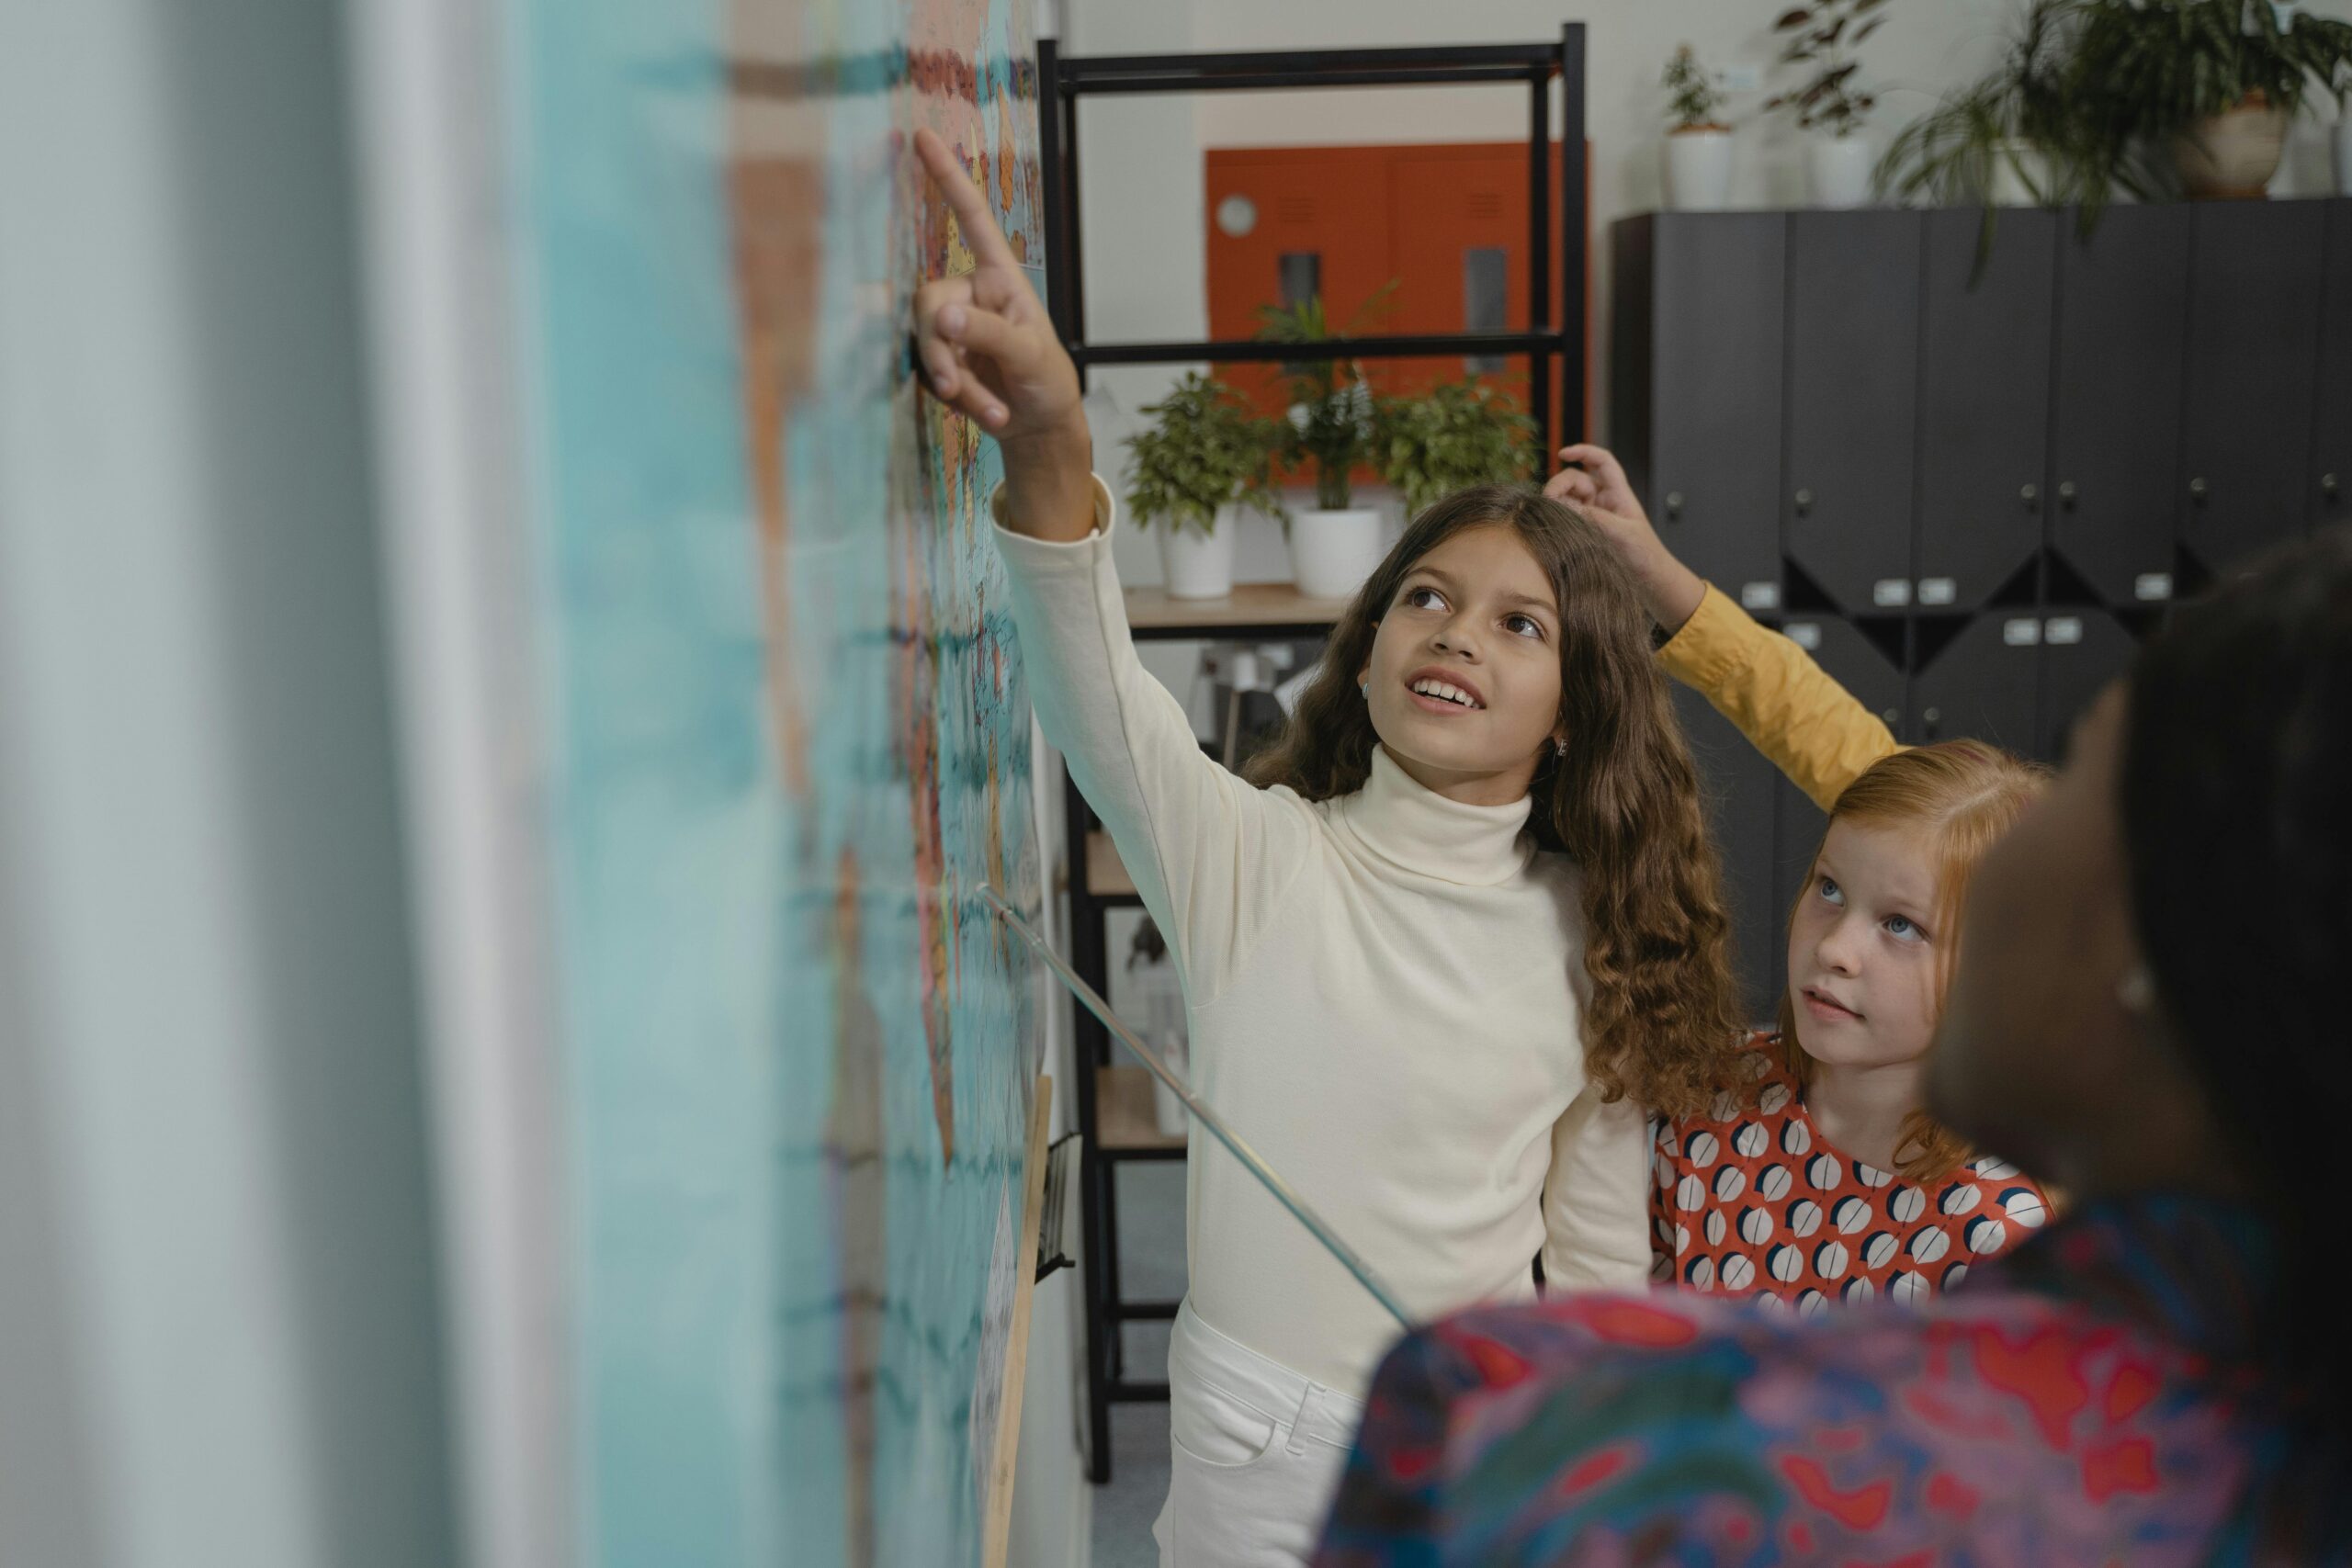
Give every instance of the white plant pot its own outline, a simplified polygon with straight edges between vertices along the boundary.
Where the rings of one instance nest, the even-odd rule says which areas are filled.
[[[2187,193],[2195,199],[2262,199],[2282,160],[2290,118],[2286,110],[2258,103],[2198,120],[2174,140],[2173,153]]]
[[[1989,195],[1991,204],[1997,207],[2028,208],[2051,205],[2051,172],[2048,155],[2030,141],[2015,139],[2000,142],[1994,150]]]
[[[1334,511],[1310,510],[1295,513],[1290,529],[1290,545],[1295,585],[1303,595],[1318,598],[1346,598],[1358,591],[1385,555],[1381,514],[1376,509],[1352,508]]]
[[[1166,591],[1170,598],[1194,600],[1229,598],[1233,587],[1238,525],[1231,508],[1219,510],[1213,529],[1205,534],[1190,527],[1178,527],[1163,519],[1158,527]]]
[[[1683,211],[1716,211],[1728,207],[1731,173],[1732,134],[1727,129],[1712,127],[1677,130],[1667,140],[1668,208]]]
[[[2335,125],[2333,135],[2335,189],[2340,196],[2352,197],[2352,110],[2348,110]]]
[[[1871,196],[1872,151],[1867,140],[1859,134],[1842,136],[1818,135],[1806,142],[1805,164],[1812,205],[1826,209],[1851,209],[1868,205]]]

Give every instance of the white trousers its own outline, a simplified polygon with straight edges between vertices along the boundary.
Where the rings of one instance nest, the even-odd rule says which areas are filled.
[[[1316,1543],[1364,1409],[1362,1402],[1337,1393],[1236,1342],[1202,1321],[1186,1300],[1174,1322],[1170,1352],[1171,1469],[1170,1494],[1154,1528],[1161,1568],[1301,1568]]]

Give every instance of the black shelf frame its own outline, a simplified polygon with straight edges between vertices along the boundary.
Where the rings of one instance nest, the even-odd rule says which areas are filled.
[[[1516,44],[1149,55],[1063,57],[1057,39],[1039,39],[1040,143],[1048,313],[1085,386],[1094,366],[1195,363],[1283,363],[1298,350],[1249,341],[1095,343],[1087,333],[1080,187],[1080,101],[1088,96],[1385,86],[1525,85],[1529,96],[1529,324],[1522,332],[1373,335],[1332,339],[1335,354],[1359,358],[1526,355],[1538,473],[1548,469],[1555,407],[1563,438],[1579,438],[1587,428],[1588,181],[1585,24],[1566,22],[1556,41]],[[1100,1143],[1095,1070],[1112,1060],[1109,1032],[1075,1002],[1072,1009],[1081,1166],[1090,1477],[1099,1485],[1111,1478],[1110,1404],[1167,1400],[1167,1383],[1126,1377],[1121,1330],[1125,1322],[1171,1320],[1177,1302],[1125,1300],[1120,1290],[1114,1171],[1120,1162],[1183,1159],[1183,1148],[1104,1149]],[[1137,904],[1135,896],[1096,894],[1087,886],[1086,841],[1092,816],[1073,784],[1066,789],[1073,965],[1096,989],[1108,991],[1107,908]],[[1156,626],[1153,639],[1244,640],[1323,627]],[[1551,83],[1561,81],[1560,170],[1556,192],[1550,180]],[[1552,252],[1555,211],[1570,216],[1557,257]]]

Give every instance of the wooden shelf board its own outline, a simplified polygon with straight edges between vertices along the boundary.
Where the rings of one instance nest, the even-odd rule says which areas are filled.
[[[1137,890],[1108,834],[1099,829],[1087,834],[1086,852],[1086,886],[1089,895],[1098,897],[1136,895]]]
[[[1153,631],[1196,627],[1206,633],[1235,626],[1328,626],[1336,623],[1348,605],[1348,599],[1306,598],[1291,582],[1237,584],[1228,597],[1214,600],[1172,599],[1161,589],[1150,587],[1130,588],[1125,592],[1130,627]]]
[[[1096,1083],[1097,1145],[1103,1149],[1182,1149],[1187,1145],[1185,1135],[1160,1133],[1156,1117],[1151,1073],[1145,1066],[1098,1066]]]

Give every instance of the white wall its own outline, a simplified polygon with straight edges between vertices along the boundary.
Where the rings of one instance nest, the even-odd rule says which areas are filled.
[[[401,1568],[455,1561],[446,1461],[429,1187],[358,362],[336,8],[300,0],[80,0],[0,8],[0,1562],[48,1568]]]

